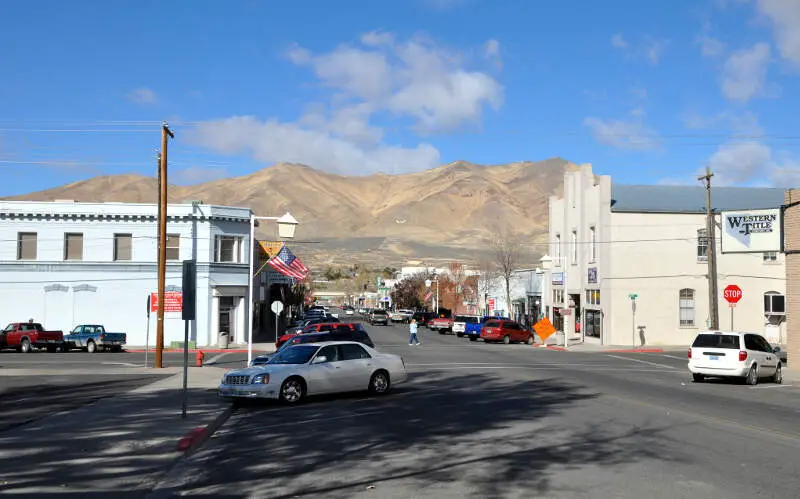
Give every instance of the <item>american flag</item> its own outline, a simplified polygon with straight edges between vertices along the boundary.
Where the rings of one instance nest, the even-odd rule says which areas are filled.
[[[282,274],[302,281],[309,273],[309,269],[303,265],[301,261],[284,245],[275,257],[269,260],[269,265]]]

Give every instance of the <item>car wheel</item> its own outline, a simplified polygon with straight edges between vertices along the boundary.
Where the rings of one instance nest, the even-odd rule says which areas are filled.
[[[757,367],[754,363],[748,372],[746,379],[746,383],[751,386],[757,386],[759,378],[758,377]]]
[[[464,336],[463,333],[456,333],[456,336],[460,338],[462,338]]]
[[[62,345],[60,347],[61,352],[69,352],[70,348],[67,343],[62,343]]]
[[[57,347],[55,346],[47,346],[46,349],[48,353],[54,353],[57,351]]]
[[[389,375],[386,371],[380,370],[373,374],[370,380],[369,391],[374,394],[379,395],[386,394],[389,390],[391,385]]]
[[[442,329],[438,330],[438,333],[441,335],[443,335],[447,332],[444,330],[440,330]]]
[[[477,341],[478,338],[474,336],[470,336],[469,340],[473,342]]]
[[[87,352],[90,353],[94,353],[97,351],[97,347],[95,343],[93,341],[89,341],[87,344]]]
[[[698,383],[699,383],[703,382],[705,378],[703,374],[693,373],[692,376],[693,382]]]
[[[510,338],[507,334],[503,339],[503,344],[507,344],[506,345],[510,344]]]
[[[773,376],[772,381],[777,384],[782,384],[783,379],[782,374],[782,365],[780,361],[779,360],[777,367],[775,375]]]
[[[21,343],[20,344],[20,352],[25,353],[30,353],[32,350],[30,342],[28,339],[23,339]]]
[[[280,389],[280,400],[285,403],[290,404],[296,404],[301,401],[305,394],[305,387],[303,381],[299,378],[293,377],[284,381]]]

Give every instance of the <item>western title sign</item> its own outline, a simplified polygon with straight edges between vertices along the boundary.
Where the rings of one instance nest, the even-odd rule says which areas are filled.
[[[780,251],[781,235],[782,230],[780,208],[772,209],[730,212],[721,212],[721,253],[746,253]]]

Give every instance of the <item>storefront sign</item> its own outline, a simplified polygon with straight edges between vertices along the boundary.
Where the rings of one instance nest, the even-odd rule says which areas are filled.
[[[164,312],[181,312],[183,307],[183,296],[182,292],[168,292],[170,291],[164,293]],[[150,302],[151,312],[155,312],[158,311],[158,292],[155,293],[151,293],[151,298]]]
[[[556,272],[552,273],[552,284],[557,285],[563,285],[564,283],[564,273],[562,272]]]
[[[722,212],[721,253],[744,253],[780,251],[781,229],[781,221],[780,208],[772,209],[746,211],[740,212]]]
[[[588,271],[587,282],[591,284],[596,284],[597,282],[597,267],[593,267],[588,269]]]

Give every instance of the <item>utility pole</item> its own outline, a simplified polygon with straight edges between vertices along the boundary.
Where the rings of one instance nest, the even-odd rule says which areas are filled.
[[[166,269],[167,208],[167,189],[168,185],[167,172],[167,156],[168,138],[174,138],[174,135],[165,121],[162,125],[162,136],[159,169],[159,201],[158,212],[159,216],[158,225],[158,296],[156,349],[155,368],[163,368],[162,362],[164,343],[164,301]]]
[[[716,253],[715,220],[712,208],[711,199],[711,178],[714,174],[711,171],[709,166],[706,166],[706,174],[697,178],[705,184],[707,205],[706,218],[707,227],[706,231],[708,252],[707,259],[708,267],[709,297],[710,330],[719,330],[718,289],[718,283]]]

